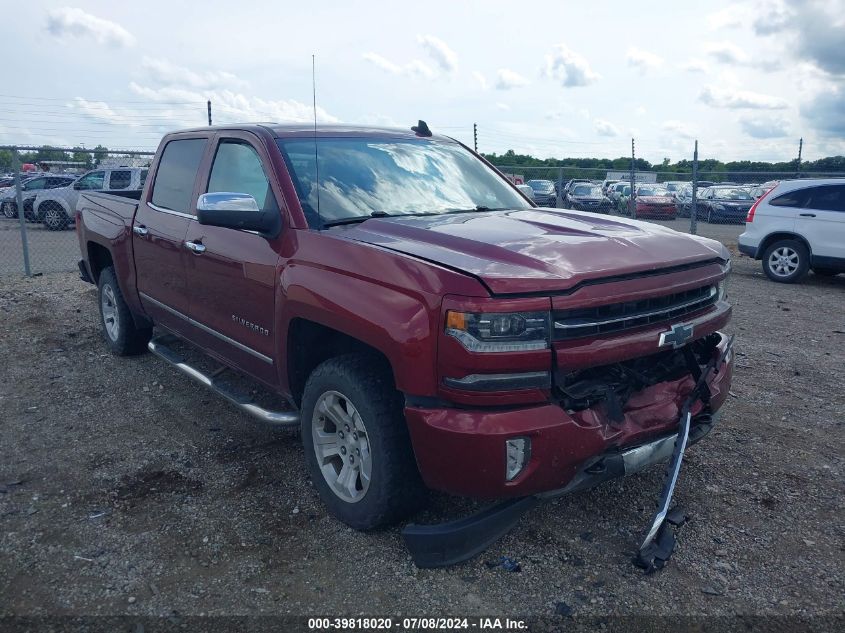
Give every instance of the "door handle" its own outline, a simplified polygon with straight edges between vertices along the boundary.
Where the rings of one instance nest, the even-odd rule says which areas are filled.
[[[816,214],[812,213],[800,213],[799,215],[802,217],[816,217]]]
[[[201,254],[205,252],[206,248],[202,243],[195,241],[185,241],[184,246],[196,254]]]
[[[149,231],[144,225],[137,225],[132,227],[133,233],[141,237],[144,237],[148,235]]]

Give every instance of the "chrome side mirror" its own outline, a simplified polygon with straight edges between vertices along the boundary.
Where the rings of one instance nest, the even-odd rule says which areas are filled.
[[[257,202],[252,195],[243,193],[227,192],[215,192],[201,194],[198,199],[197,206],[197,211],[233,211],[260,212]]]

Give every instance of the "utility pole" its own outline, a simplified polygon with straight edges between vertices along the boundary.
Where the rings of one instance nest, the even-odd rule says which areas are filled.
[[[211,106],[211,102],[210,98],[207,102],[207,110],[208,126],[212,126],[212,113]]]
[[[690,234],[697,234],[697,189],[698,167],[698,141],[695,140],[693,160],[692,185],[692,189],[690,221]]]
[[[631,145],[631,156],[630,179],[630,194],[628,202],[630,212],[634,214],[633,210],[636,204],[635,199],[635,141],[632,136]]]
[[[474,145],[474,149],[476,153],[478,152],[477,133],[477,124],[473,122],[473,131]]]
[[[799,140],[799,146],[797,162],[797,168],[796,177],[800,177],[802,157],[803,141],[803,136]]]

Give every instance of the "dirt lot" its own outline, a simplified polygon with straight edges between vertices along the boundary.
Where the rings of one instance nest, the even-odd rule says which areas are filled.
[[[845,274],[831,280],[810,276],[801,286],[783,286],[765,280],[757,263],[737,258],[729,292],[735,305],[738,358],[735,383],[719,428],[688,453],[676,496],[694,518],[681,532],[678,549],[667,570],[646,578],[632,566],[629,559],[661,485],[657,469],[558,501],[534,511],[514,531],[478,559],[446,570],[416,570],[402,545],[398,528],[374,534],[357,534],[327,516],[303,471],[301,443],[293,433],[264,428],[149,355],[125,360],[106,354],[97,325],[95,290],[69,273],[0,281],[0,358],[4,375],[0,397],[0,614],[399,614],[492,614],[553,615],[556,609],[576,615],[841,614],[845,592],[843,488],[845,396]],[[437,495],[420,520],[436,520],[459,513],[468,504]],[[518,573],[487,565],[506,555],[522,566]]]

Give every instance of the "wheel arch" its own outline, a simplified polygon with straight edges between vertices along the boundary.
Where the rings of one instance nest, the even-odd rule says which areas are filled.
[[[286,349],[286,364],[288,388],[295,403],[300,406],[306,381],[315,368],[328,359],[351,353],[364,354],[370,356],[378,363],[389,369],[395,385],[396,374],[387,354],[373,346],[353,336],[307,318],[295,317],[290,321],[287,332]]]
[[[89,241],[87,245],[88,264],[92,278],[95,284],[99,284],[99,278],[100,274],[105,268],[114,264],[113,258],[109,249],[98,243]]]
[[[783,231],[779,231],[770,234],[761,240],[757,253],[756,259],[761,260],[766,250],[774,243],[780,240],[789,239],[794,239],[799,241],[805,245],[811,257],[812,257],[812,248],[808,241],[801,235],[793,232]]]

